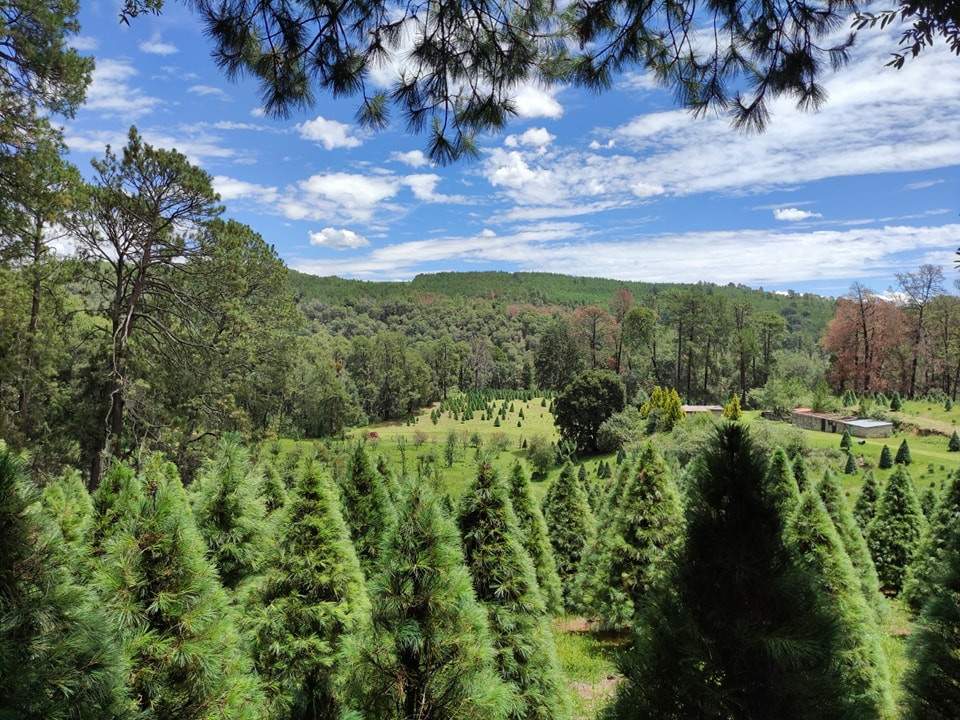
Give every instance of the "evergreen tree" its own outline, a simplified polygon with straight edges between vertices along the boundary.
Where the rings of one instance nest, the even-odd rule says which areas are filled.
[[[868,604],[874,611],[877,620],[883,619],[886,610],[880,589],[877,571],[865,539],[857,524],[853,514],[847,505],[839,478],[828,469],[817,487],[818,493],[843,545],[844,549],[856,572],[862,594]]]
[[[500,720],[506,717],[512,703],[511,689],[499,679],[485,609],[476,599],[461,548],[456,527],[427,482],[407,484],[398,507],[398,521],[387,531],[378,573],[371,582],[371,625],[348,639],[341,676],[344,694],[360,717],[381,720],[450,720]]]
[[[948,452],[956,452],[960,451],[960,434],[955,430],[954,430],[949,440],[948,445]]]
[[[126,521],[134,511],[140,488],[140,483],[132,469],[124,463],[113,462],[102,477],[100,484],[91,495],[93,513],[88,544],[92,555],[98,557],[103,554],[105,543]]]
[[[22,462],[0,443],[0,717],[15,720],[76,720],[81,718],[116,719],[127,717],[122,656],[100,603],[89,590],[79,584],[72,573],[68,546],[56,526],[42,513]]]
[[[954,529],[960,521],[960,473],[954,473],[944,494],[931,516],[921,538],[916,556],[907,571],[903,589],[902,597],[914,612],[919,612],[934,592],[936,579]]]
[[[896,412],[902,410],[902,401],[899,392],[894,392],[890,404],[890,409]]]
[[[865,532],[867,527],[874,516],[877,502],[881,493],[879,483],[872,471],[867,471],[861,490],[854,507],[853,513],[861,532]]]
[[[921,496],[921,508],[928,520],[932,517],[936,509],[938,498],[935,486],[931,483],[924,491]]]
[[[686,508],[686,539],[663,584],[658,587],[636,623],[634,643],[619,663],[625,679],[605,717],[615,719],[656,718],[660,720],[685,720],[694,717],[746,720],[799,720],[843,717],[851,702],[847,683],[837,674],[838,623],[835,615],[823,601],[812,576],[799,565],[784,536],[788,517],[782,504],[783,490],[769,487],[765,463],[749,438],[747,428],[737,423],[719,427],[713,440],[690,469]]]
[[[836,626],[834,653],[843,707],[840,717],[859,718],[891,718],[895,717],[889,669],[881,643],[875,615],[862,592],[862,580],[844,548],[845,544],[821,497],[811,488],[801,496],[798,509],[792,515],[787,528],[786,541],[799,567],[814,576],[821,606],[835,618]]]
[[[794,475],[799,492],[805,491],[810,484],[808,477],[808,473],[804,459],[802,454],[798,453],[793,460],[792,465]]]
[[[86,564],[89,554],[89,538],[93,523],[93,503],[79,471],[71,469],[44,488],[41,497],[44,513],[59,529],[74,571],[78,578],[84,578],[86,574]]]
[[[857,465],[852,453],[848,452],[846,458],[844,473],[849,475],[856,474],[857,470]]]
[[[896,454],[895,463],[899,465],[910,465],[912,462],[910,451],[907,440],[905,438],[900,445]]]
[[[570,607],[573,582],[585,549],[592,543],[596,530],[596,523],[587,498],[580,484],[576,479],[571,465],[566,464],[557,478],[550,486],[544,498],[542,507],[562,587],[565,607]]]
[[[739,395],[733,394],[728,402],[723,406],[723,417],[732,421],[739,421],[742,417],[743,413],[742,412]]]
[[[358,443],[354,449],[349,470],[341,484],[343,511],[362,568],[369,574],[373,571],[378,560],[382,538],[394,520],[394,509],[387,483],[382,476],[375,472],[364,445]]]
[[[849,431],[845,429],[841,438],[840,445],[840,449],[849,452],[851,447],[851,437]]]
[[[901,465],[890,477],[877,505],[876,513],[867,530],[867,541],[883,590],[892,594],[900,593],[906,571],[916,553],[925,520],[908,471]]]
[[[954,522],[949,530],[947,543],[933,573],[934,580],[910,644],[910,655],[913,660],[905,681],[907,707],[904,717],[908,720],[954,720],[960,716],[960,656],[957,651],[960,641],[960,523]]]
[[[767,469],[766,486],[766,492],[771,501],[775,503],[784,519],[794,512],[799,503],[800,495],[791,463],[784,449],[778,448],[773,452]]]
[[[233,609],[211,563],[189,507],[187,496],[173,466],[155,457],[148,459],[143,482],[137,484],[128,519],[106,542],[106,552],[96,580],[107,607],[119,624],[124,647],[131,665],[127,682],[145,720],[210,720],[223,717],[254,720],[262,717],[262,694],[237,629]]]
[[[268,461],[262,464],[262,479],[259,489],[259,497],[262,499],[267,516],[271,516],[285,505],[288,499],[287,489],[281,473],[274,462]]]
[[[510,481],[510,497],[521,533],[522,542],[533,563],[538,584],[548,613],[557,615],[563,612],[563,603],[561,586],[545,521],[540,507],[534,497],[529,482],[521,464],[517,462],[513,468]]]
[[[666,566],[666,560],[681,538],[680,501],[670,473],[661,457],[648,447],[634,468],[621,494],[611,505],[611,510],[580,566],[574,589],[575,604],[579,611],[591,618],[599,620],[605,628],[623,628],[630,627],[649,590],[660,578]]]
[[[344,520],[334,486],[315,460],[306,460],[302,466],[300,476],[277,531],[279,540],[267,563],[265,575],[260,585],[250,620],[254,662],[263,682],[272,717],[293,720],[336,720],[342,710],[337,697],[334,674],[336,657],[346,636],[357,631],[369,620],[369,602],[361,569]]]
[[[257,495],[262,480],[250,461],[249,453],[236,436],[227,434],[219,443],[213,455],[202,467],[198,477],[191,487],[190,498],[198,529],[208,548],[223,585],[231,591],[259,570],[267,537],[264,526],[265,511],[263,502]]]
[[[887,445],[884,445],[881,451],[878,466],[881,469],[890,469],[893,465],[893,461],[890,449]]]
[[[522,543],[519,525],[511,504],[509,489],[486,459],[479,463],[476,479],[463,498],[458,519],[465,560],[472,577],[476,597],[487,609],[496,662],[501,678],[512,687],[515,697],[510,717],[516,720],[561,720],[570,716],[565,683],[559,668],[550,622],[536,578],[533,564]]]

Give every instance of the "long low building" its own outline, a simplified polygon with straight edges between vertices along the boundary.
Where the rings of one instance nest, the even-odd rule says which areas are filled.
[[[852,436],[864,438],[888,437],[893,434],[893,424],[888,421],[843,415],[839,413],[816,412],[809,408],[796,408],[792,413],[792,421],[796,426],[806,429],[834,433],[841,433],[846,430]]]

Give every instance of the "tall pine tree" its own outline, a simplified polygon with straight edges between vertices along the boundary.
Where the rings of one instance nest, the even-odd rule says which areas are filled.
[[[522,465],[518,461],[513,468],[510,479],[510,499],[517,518],[523,544],[533,563],[537,580],[547,611],[555,615],[563,612],[562,590],[545,521],[540,507],[533,495],[531,486]]]
[[[485,609],[476,599],[470,575],[466,568],[456,526],[442,506],[429,483],[407,483],[399,504],[397,520],[384,540],[380,569],[371,581],[371,623],[365,631],[349,638],[342,675],[344,693],[357,717],[384,720],[450,720],[503,720],[512,705],[512,692],[498,675]]]
[[[362,572],[344,520],[333,483],[315,460],[304,460],[291,498],[277,526],[278,541],[266,564],[266,571],[254,598],[249,620],[255,665],[263,681],[271,717],[292,720],[336,720],[343,710],[337,696],[335,677],[336,657],[346,637],[362,628],[369,619],[369,604]]]
[[[833,472],[827,470],[816,488],[843,544],[844,549],[856,572],[864,598],[874,611],[878,620],[882,619],[886,612],[884,600],[881,594],[877,571],[866,542],[844,498],[844,494],[839,480]]]
[[[475,480],[462,499],[458,520],[466,564],[470,571],[477,599],[486,606],[497,665],[501,678],[512,686],[515,699],[509,716],[515,720],[562,720],[570,715],[565,682],[559,667],[550,622],[536,578],[533,564],[521,541],[521,532],[510,500],[508,486],[500,478],[488,460],[480,460]]]
[[[658,580],[665,568],[667,558],[681,537],[680,501],[670,473],[663,460],[648,446],[634,467],[621,495],[613,505],[613,510],[585,556],[576,579],[574,598],[578,610],[607,628],[625,628],[632,625],[636,614],[650,589]]]
[[[855,503],[853,512],[856,520],[862,532],[866,532],[867,527],[874,516],[876,509],[876,505],[881,493],[880,486],[873,471],[868,471],[865,476],[861,491]]]
[[[877,505],[875,516],[868,527],[867,541],[882,588],[887,593],[896,594],[900,592],[907,569],[914,559],[926,522],[909,473],[903,465],[899,465],[889,479]]]
[[[819,495],[811,488],[801,496],[798,508],[791,516],[786,533],[786,540],[800,567],[814,576],[822,606],[835,620],[836,626],[834,654],[840,686],[840,697],[845,705],[840,717],[869,719],[894,718],[894,707],[888,662],[882,647],[875,613],[863,595],[862,580],[849,557],[835,520]]]
[[[596,530],[596,522],[581,484],[577,480],[571,465],[567,464],[548,489],[542,507],[562,587],[565,607],[571,606],[573,583],[583,554],[593,541]]]
[[[809,485],[808,473],[805,461],[803,456],[801,453],[797,453],[792,463],[793,470],[795,478],[799,491],[802,492],[806,490]]]
[[[94,595],[77,581],[72,572],[68,546],[57,527],[42,513],[22,462],[0,443],[0,717],[21,720],[75,720],[82,718],[108,720],[128,717],[128,701],[125,694],[123,657],[107,617]]]
[[[262,694],[236,626],[235,612],[212,564],[206,559],[206,548],[198,531],[185,492],[174,467],[156,457],[147,459],[143,480],[131,502],[131,512],[122,526],[106,541],[104,558],[95,576],[106,605],[118,623],[130,666],[128,684],[144,720],[211,720],[228,717],[237,720],[253,720],[262,717]]]
[[[218,444],[212,456],[203,466],[196,481],[191,485],[190,498],[198,529],[209,550],[224,586],[232,590],[259,571],[262,561],[262,554],[268,538],[264,524],[265,508],[258,494],[261,478],[251,462],[248,452],[236,435],[226,435]]]
[[[837,676],[837,618],[823,605],[814,577],[800,566],[784,537],[789,517],[783,506],[783,490],[769,487],[766,465],[742,424],[728,424],[717,429],[716,436],[691,468],[686,507],[686,538],[677,560],[636,623],[634,643],[619,663],[624,677],[606,717],[615,719],[656,718],[660,720],[685,720],[695,717],[747,720],[790,720],[841,717],[850,703],[843,680]]]
[[[369,574],[373,572],[378,561],[381,543],[383,536],[395,519],[393,503],[391,499],[387,480],[374,469],[364,445],[359,442],[354,449],[349,468],[341,483],[342,500],[345,518],[362,567]]]
[[[903,598],[914,612],[919,612],[934,592],[936,580],[954,529],[960,522],[960,472],[955,472],[946,490],[922,535],[915,558],[908,568],[903,588]]]

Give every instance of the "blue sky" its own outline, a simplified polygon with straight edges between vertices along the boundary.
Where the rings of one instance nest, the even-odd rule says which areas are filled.
[[[670,93],[654,86],[642,72],[629,73],[603,96],[572,88],[518,87],[515,103],[520,112],[503,134],[480,137],[480,158],[443,168],[430,166],[421,151],[425,139],[407,134],[399,123],[380,133],[363,132],[354,122],[355,101],[322,97],[316,106],[282,121],[263,117],[254,80],[227,81],[214,64],[197,18],[171,1],[162,16],[136,18],[128,28],[118,23],[118,7],[113,1],[83,3],[77,48],[96,57],[97,65],[87,104],[64,128],[72,159],[85,169],[106,143],[121,146],[127,128],[135,123],[150,143],[181,150],[213,176],[229,215],[254,227],[291,266],[309,273],[379,280],[407,279],[420,272],[469,269],[536,270],[647,281],[705,281],[841,294],[857,279],[882,292],[894,283],[894,274],[926,262],[942,265],[952,286],[954,253],[960,242],[960,61],[941,45],[899,71],[883,67],[896,37],[878,32],[862,35],[850,66],[827,80],[828,102],[820,113],[802,113],[785,101],[775,103],[771,128],[760,136],[733,131],[725,118],[695,119],[675,106]],[[387,84],[402,62],[402,52],[393,63],[373,72],[372,83]]]

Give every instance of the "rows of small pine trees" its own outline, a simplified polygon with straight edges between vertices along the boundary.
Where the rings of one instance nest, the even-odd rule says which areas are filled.
[[[887,595],[900,594],[918,618],[904,700],[909,719],[959,717],[960,475],[955,478],[926,517],[905,464],[900,464],[882,487],[869,472],[855,507],[849,507],[837,475],[811,478],[801,456],[761,452],[742,423],[728,422],[678,480],[652,445],[617,463],[615,472],[595,473],[566,464],[538,504],[522,465],[503,477],[481,453],[475,476],[456,506],[432,478],[397,478],[358,444],[345,464],[334,468],[311,455],[255,458],[232,436],[224,439],[187,489],[174,466],[157,456],[141,457],[136,467],[115,463],[92,495],[75,472],[36,492],[19,459],[0,447],[0,717],[37,718],[344,720],[565,720],[572,713],[550,626],[553,615],[576,612],[602,628],[630,633],[632,641],[619,660],[623,679],[605,713],[608,720],[644,718],[894,718],[893,688],[882,639]]]

